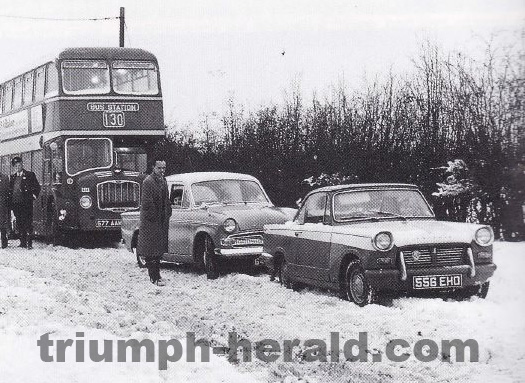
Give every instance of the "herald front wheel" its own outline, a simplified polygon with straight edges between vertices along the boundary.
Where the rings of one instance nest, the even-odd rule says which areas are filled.
[[[352,262],[346,267],[345,278],[345,294],[347,299],[362,307],[368,304],[373,303],[375,292],[368,282],[363,269],[358,262]]]

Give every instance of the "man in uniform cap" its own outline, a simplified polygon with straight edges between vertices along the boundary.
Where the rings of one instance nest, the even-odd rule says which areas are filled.
[[[11,208],[16,219],[16,224],[20,237],[20,247],[32,249],[33,219],[33,202],[39,195],[41,187],[34,173],[23,168],[23,163],[22,158],[17,156],[12,159],[12,165],[15,171],[11,176],[10,182],[11,198]]]

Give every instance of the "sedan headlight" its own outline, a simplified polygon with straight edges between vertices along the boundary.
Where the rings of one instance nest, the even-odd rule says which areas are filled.
[[[237,224],[235,220],[230,218],[227,218],[223,223],[223,228],[227,233],[231,233],[235,231],[237,227]]]
[[[372,242],[374,247],[378,250],[383,251],[387,251],[391,249],[393,245],[392,233],[388,232],[380,232],[373,238]]]
[[[483,246],[487,246],[493,243],[494,237],[492,229],[489,227],[483,227],[479,229],[478,229],[475,234],[475,242],[480,245]]]
[[[89,209],[92,205],[92,200],[90,196],[86,195],[85,195],[81,197],[79,202],[81,207],[85,209]]]

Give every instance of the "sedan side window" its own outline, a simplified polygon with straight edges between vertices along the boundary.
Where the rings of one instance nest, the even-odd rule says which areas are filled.
[[[173,208],[180,208],[184,207],[183,201],[184,193],[184,189],[182,185],[178,185],[175,184],[171,185],[170,196],[170,202]]]
[[[323,223],[326,211],[327,203],[327,193],[316,193],[309,196],[299,211],[295,221],[299,224],[310,223]]]

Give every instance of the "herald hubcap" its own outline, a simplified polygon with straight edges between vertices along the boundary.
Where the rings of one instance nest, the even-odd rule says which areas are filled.
[[[358,300],[362,300],[364,295],[365,285],[364,287],[364,282],[362,276],[358,274],[354,274],[352,278],[352,287],[353,294],[357,301]]]

